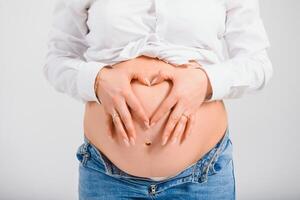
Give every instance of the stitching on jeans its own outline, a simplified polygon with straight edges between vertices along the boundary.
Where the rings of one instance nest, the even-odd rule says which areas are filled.
[[[106,161],[103,157],[102,155],[103,155],[94,145],[89,142],[88,142],[93,152],[94,151],[96,153],[97,159],[100,159],[103,164],[105,168],[105,173],[108,174],[112,174],[111,171],[110,164],[107,162]]]
[[[228,126],[227,128],[224,135],[216,145],[201,158],[196,164],[196,165],[193,170],[193,178],[201,176],[200,177],[200,178],[202,177],[203,179],[203,168],[206,172],[207,169],[206,169],[216,156],[219,150],[220,152],[221,150],[224,145],[223,145],[228,133]],[[199,169],[199,170],[196,169],[200,168]],[[200,173],[197,173],[198,172]]]
[[[88,147],[90,147],[90,151],[94,151],[98,160],[99,158],[104,166],[106,175],[107,174],[111,174],[111,165],[104,160],[100,151],[90,142],[88,138],[84,135],[84,144],[86,144],[86,147],[84,147],[85,151],[88,151]]]
[[[84,143],[82,147],[82,157],[83,155],[82,164],[84,166],[86,166],[87,160],[88,160],[90,156],[88,150],[87,152],[88,143]]]
[[[225,131],[225,134],[222,138],[217,144],[214,148],[215,152],[213,154],[211,158],[209,158],[208,162],[205,162],[203,169],[202,168],[200,176],[199,180],[202,181],[200,182],[207,181],[208,177],[208,174],[210,169],[213,165],[213,164],[218,158],[221,153],[224,149],[226,145],[226,142],[228,142],[229,132],[228,126]]]

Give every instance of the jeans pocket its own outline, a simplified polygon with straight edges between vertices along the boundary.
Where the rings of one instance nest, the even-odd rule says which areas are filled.
[[[213,175],[222,172],[229,164],[232,160],[232,142],[230,138],[228,138],[226,142],[225,148],[223,150],[211,163],[209,167],[208,176]]]
[[[99,153],[98,149],[88,142],[84,142],[83,144],[78,147],[76,155],[82,167],[92,169],[101,172],[107,172],[105,164],[106,165],[102,158],[100,153]]]

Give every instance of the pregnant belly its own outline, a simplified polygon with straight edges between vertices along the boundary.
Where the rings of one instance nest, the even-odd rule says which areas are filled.
[[[223,101],[216,101],[203,103],[196,112],[195,124],[188,137],[183,136],[183,140],[179,143],[175,144],[168,142],[165,146],[161,146],[162,134],[170,112],[166,113],[153,127],[146,129],[142,126],[133,113],[133,121],[136,129],[137,137],[135,145],[128,147],[123,143],[121,135],[113,133],[114,139],[110,140],[107,133],[108,129],[107,121],[103,105],[92,102],[87,102],[85,107],[84,122],[84,133],[91,143],[99,149],[112,163],[125,172],[136,176],[145,177],[149,177],[172,176],[178,173],[198,160],[218,142],[224,134],[227,126],[227,117],[225,107]],[[173,85],[168,81],[150,87],[143,85],[137,81],[132,81],[131,85],[134,92],[144,107],[148,116],[150,117],[166,97]],[[159,60],[154,66],[152,59],[141,57],[132,60],[128,62],[128,66],[139,65],[143,70],[145,77],[154,75],[154,72],[162,67],[166,67],[167,64]],[[147,145],[150,141],[151,145]]]

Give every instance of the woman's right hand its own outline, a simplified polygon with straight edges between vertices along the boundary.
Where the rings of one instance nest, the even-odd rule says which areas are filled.
[[[129,108],[134,111],[137,118],[141,120],[148,129],[149,127],[149,120],[143,107],[133,92],[130,83],[132,79],[136,79],[143,84],[150,86],[150,81],[142,77],[141,74],[136,73],[133,69],[127,66],[125,69],[123,62],[115,64],[111,67],[104,67],[98,72],[97,79],[98,79],[97,84],[96,94],[103,104],[107,119],[109,119],[108,124],[110,130],[109,135],[112,139],[113,127],[113,123],[116,129],[116,133],[121,134],[126,145],[130,146],[129,142],[134,146],[136,138],[136,133],[131,114]],[[117,117],[111,118],[117,113]],[[123,123],[125,126],[124,128]]]

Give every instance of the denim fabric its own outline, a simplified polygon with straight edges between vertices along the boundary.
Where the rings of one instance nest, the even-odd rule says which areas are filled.
[[[135,176],[128,174],[117,167],[98,149],[93,145],[84,136],[84,142],[78,148],[76,155],[79,162],[79,184],[78,186],[79,200],[117,200],[146,199],[169,200],[236,200],[235,187],[234,166],[232,156],[232,143],[229,136],[229,128],[227,127],[225,135],[222,138],[214,147],[194,164],[176,175],[163,180],[157,181],[144,177]]]

